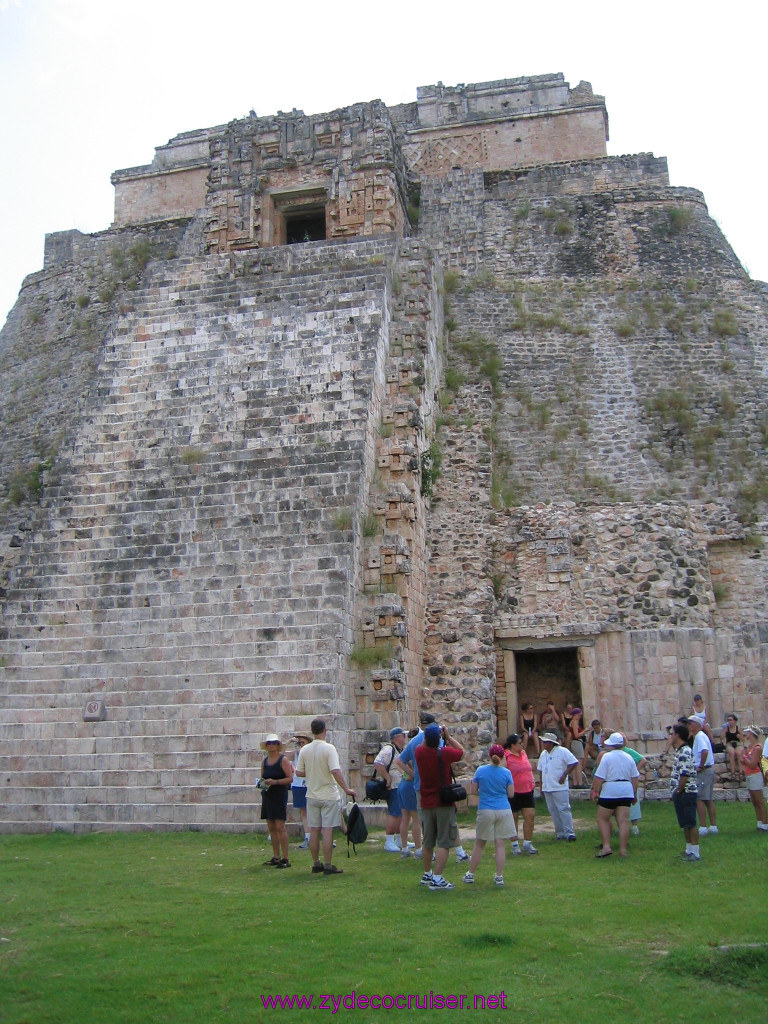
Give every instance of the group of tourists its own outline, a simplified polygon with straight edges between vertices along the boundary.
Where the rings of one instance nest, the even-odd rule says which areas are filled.
[[[686,846],[682,857],[690,862],[701,859],[699,837],[718,833],[713,792],[716,742],[708,722],[707,710],[701,695],[695,694],[691,713],[680,717],[675,725],[668,727],[669,741],[668,748],[674,751],[670,788],[679,824],[684,831]],[[765,797],[765,786],[768,781],[768,743],[759,727],[752,724],[740,730],[737,717],[734,713],[728,715],[723,727],[720,749],[727,753],[731,772],[738,777],[743,773],[760,832],[768,832],[768,808]]]
[[[508,842],[513,856],[538,854],[533,839],[536,810],[534,769],[526,752],[532,734],[514,733],[489,747],[487,762],[477,768],[468,787],[477,800],[476,840],[470,857],[460,843],[455,801],[467,796],[462,787],[453,787],[453,765],[465,756],[458,740],[428,712],[421,713],[419,729],[393,728],[374,761],[375,777],[380,780],[387,803],[384,852],[422,859],[421,883],[436,892],[455,888],[442,874],[453,849],[458,863],[468,862],[462,882],[471,885],[488,843],[493,843],[494,885],[503,887]],[[641,773],[648,763],[643,754],[629,747],[622,732],[609,732],[595,719],[588,742],[574,751],[580,708],[570,708],[571,748],[554,731],[535,731],[541,792],[553,823],[556,841],[576,842],[569,795],[571,779],[581,779],[587,755],[595,758],[590,797],[595,803],[600,842],[594,855],[602,860],[613,855],[612,834],[615,821],[619,856],[626,858],[630,835],[639,833]],[[325,721],[315,718],[308,733],[295,734],[296,756],[291,762],[278,735],[268,735],[261,745],[266,754],[258,784],[263,791],[261,818],[267,823],[274,856],[264,864],[280,869],[290,867],[286,820],[289,789],[305,830],[300,848],[311,850],[313,872],[331,876],[343,872],[332,863],[334,829],[344,828],[340,790],[355,802],[357,795],[344,781],[336,748],[327,741]],[[670,731],[670,748],[674,753],[669,790],[686,843],[683,860],[700,860],[699,836],[718,833],[713,795],[714,769],[713,743],[704,712],[695,705],[691,715],[682,717]],[[743,729],[743,753],[738,756],[745,772],[759,831],[768,831],[768,814],[763,790],[764,774],[768,766],[768,742],[756,726]]]

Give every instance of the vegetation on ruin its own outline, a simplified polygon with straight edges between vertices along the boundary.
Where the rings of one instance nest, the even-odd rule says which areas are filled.
[[[351,529],[353,520],[353,514],[352,509],[348,507],[344,507],[335,511],[332,518],[333,523],[336,529],[343,532]]]
[[[361,533],[364,538],[371,539],[377,536],[380,531],[380,524],[379,517],[372,512],[362,516],[360,521]]]
[[[594,445],[601,424],[594,422],[593,384],[608,325],[626,348],[628,364],[634,367],[633,392],[646,440],[643,455],[655,478],[644,494],[648,499],[730,497],[747,527],[757,520],[768,499],[761,470],[768,441],[768,416],[760,413],[761,395],[743,390],[741,310],[715,284],[690,276],[682,280],[639,277],[529,280],[495,274],[487,268],[457,283],[456,322],[492,301],[503,332],[526,334],[531,342],[523,342],[514,367],[506,367],[500,354],[504,339],[456,328],[448,352],[450,380],[440,397],[440,408],[465,421],[461,384],[482,381],[482,354],[491,354],[488,377],[494,381],[492,416],[504,415],[505,431],[487,424],[482,428],[492,446],[493,470],[492,505],[501,509],[511,500],[526,503],[563,495],[575,500],[610,502],[638,497],[636,479],[623,486],[588,468],[586,438]],[[533,353],[549,334],[573,339],[561,347],[569,362],[537,364]],[[693,215],[687,206],[660,211],[666,231],[683,231]],[[516,436],[527,456],[512,471],[512,454],[502,452],[501,436]],[[529,208],[554,229],[557,215],[566,212],[555,205]]]
[[[349,658],[353,665],[362,669],[368,669],[385,666],[391,663],[395,653],[392,644],[386,644],[375,646],[368,646],[362,643],[354,646],[350,652]]]
[[[341,835],[333,860],[345,873],[333,879],[311,874],[309,853],[291,845],[291,869],[280,871],[262,865],[272,854],[266,836],[192,832],[0,836],[0,984],[3,1024],[118,1024],[148,1021],[183,1024],[193,1020],[249,1024],[281,1019],[332,1021],[345,1012],[264,1010],[262,997],[282,995],[434,993],[469,995],[470,1006],[441,1013],[454,1022],[499,1021],[499,1010],[473,1008],[473,996],[505,992],[507,1011],[524,1006],[529,1020],[581,1020],[592,1005],[606,1024],[653,1020],[670,1024],[717,1024],[735,1014],[743,1021],[761,1020],[768,995],[768,905],[761,899],[768,854],[749,805],[717,803],[721,836],[702,839],[701,863],[681,863],[682,835],[669,802],[644,803],[640,837],[631,839],[629,859],[595,860],[595,809],[588,803],[574,803],[577,843],[555,843],[539,800],[536,839],[538,857],[507,858],[504,889],[496,889],[488,848],[471,887],[460,883],[463,869],[450,858],[445,873],[457,888],[438,895],[419,885],[420,862],[382,853],[382,832],[369,825],[369,840],[348,859]],[[423,922],[436,920],[434,915],[452,918],[439,955],[425,955]],[[396,905],[408,907],[407,923],[395,927],[390,942],[376,943],[371,938]],[[357,1009],[346,1015],[362,1024],[379,1022],[382,1010]],[[475,813],[459,815],[471,851]],[[691,929],[691,907],[704,899],[708,909]],[[418,1012],[391,1010],[384,1016],[410,1022]],[[587,894],[581,901],[552,897],[569,891]],[[749,907],[749,913],[721,914],[722,906]]]
[[[439,441],[433,440],[429,447],[421,456],[421,494],[425,496],[432,496],[436,482],[440,478],[442,471],[442,449]]]
[[[202,464],[206,457],[206,452],[201,449],[194,447],[187,447],[181,450],[180,461],[185,465],[190,466]]]

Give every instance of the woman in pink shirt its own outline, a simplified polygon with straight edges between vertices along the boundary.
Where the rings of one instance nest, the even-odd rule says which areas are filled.
[[[531,843],[534,829],[535,809],[534,789],[535,785],[532,767],[524,748],[523,737],[516,733],[512,733],[503,744],[507,766],[513,776],[514,788],[514,796],[510,798],[516,830],[518,826],[518,816],[522,812],[523,822],[523,849],[519,845],[519,839],[512,840],[512,855],[539,853]]]

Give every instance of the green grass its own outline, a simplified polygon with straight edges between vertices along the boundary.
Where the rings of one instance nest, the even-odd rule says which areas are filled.
[[[328,1021],[345,1011],[263,1009],[262,996],[301,994],[462,994],[469,997],[464,1010],[347,1010],[353,1021],[497,1021],[524,1014],[526,1020],[578,1021],[591,1013],[607,1024],[631,1021],[721,1023],[735,1014],[743,1021],[763,1020],[768,984],[766,875],[768,843],[756,830],[751,806],[717,804],[721,835],[702,839],[702,862],[694,865],[677,860],[683,838],[669,803],[644,805],[641,837],[631,840],[629,859],[595,860],[594,808],[574,803],[578,837],[576,844],[555,843],[540,805],[539,857],[507,859],[505,889],[494,888],[488,847],[472,887],[459,884],[462,870],[451,857],[445,874],[458,885],[453,893],[431,893],[419,884],[420,865],[383,852],[377,830],[349,861],[341,841],[335,859],[345,874],[334,879],[310,874],[309,854],[293,848],[291,870],[278,871],[260,866],[269,855],[265,836],[204,833],[7,836],[0,838],[0,1020],[5,1024],[188,1022]],[[508,1013],[471,1008],[475,995],[489,996],[504,991]]]

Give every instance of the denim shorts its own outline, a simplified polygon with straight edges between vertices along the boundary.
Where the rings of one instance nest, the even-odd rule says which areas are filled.
[[[698,822],[697,815],[697,793],[692,793],[684,792],[682,793],[675,793],[672,798],[680,827],[684,829],[688,829],[696,827]]]

